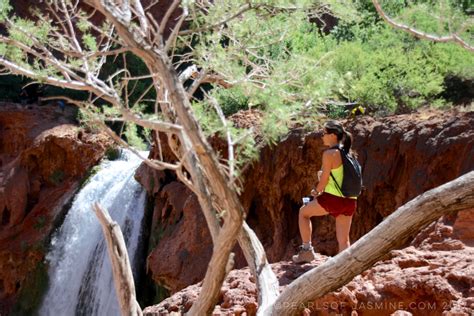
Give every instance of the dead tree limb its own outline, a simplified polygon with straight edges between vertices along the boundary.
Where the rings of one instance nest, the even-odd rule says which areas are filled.
[[[437,42],[453,42],[457,44],[470,51],[474,52],[474,47],[468,43],[457,34],[455,33],[449,35],[443,36],[439,36],[423,32],[409,26],[405,24],[397,22],[395,20],[388,16],[381,6],[378,0],[372,0],[377,12],[383,19],[385,21],[394,28],[402,30],[411,34],[418,38],[432,41]]]
[[[426,192],[410,201],[399,208],[375,228],[347,249],[316,268],[302,275],[288,286],[267,313],[274,315],[294,315],[298,313],[307,301],[313,300],[350,282],[354,277],[373,265],[391,250],[401,246],[423,228],[443,215],[453,212],[468,209],[474,207],[474,170],[452,181]]]
[[[111,262],[114,281],[118,300],[120,305],[121,315],[126,316],[142,316],[142,311],[136,299],[135,292],[135,288],[133,276],[125,243],[120,227],[110,216],[107,210],[101,207],[98,203],[94,203],[93,206],[94,211],[100,222],[107,244],[108,251]]]
[[[242,229],[238,237],[238,241],[248,264],[255,277],[256,281],[258,297],[258,303],[259,307],[256,315],[265,315],[264,311],[275,302],[279,294],[279,283],[267,260],[266,254],[260,241],[253,230],[244,221]]]

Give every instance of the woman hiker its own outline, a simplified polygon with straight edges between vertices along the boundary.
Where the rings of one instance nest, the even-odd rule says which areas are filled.
[[[295,263],[306,263],[311,261],[316,257],[311,244],[312,227],[311,217],[315,216],[332,215],[336,221],[336,233],[338,244],[338,252],[342,251],[350,246],[349,235],[352,217],[356,209],[356,205],[357,197],[344,197],[340,189],[342,185],[343,175],[343,167],[341,154],[340,150],[336,148],[339,144],[349,154],[352,142],[352,137],[350,133],[344,130],[343,126],[338,121],[329,121],[325,123],[322,138],[323,144],[330,148],[323,152],[322,161],[322,167],[318,174],[319,176],[319,182],[316,187],[310,193],[316,198],[300,208],[298,221],[302,244],[297,255],[292,258]],[[333,181],[336,180],[337,184]]]

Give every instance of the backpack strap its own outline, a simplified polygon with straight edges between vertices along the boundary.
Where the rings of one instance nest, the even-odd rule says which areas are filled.
[[[343,197],[345,197],[345,196],[342,192],[341,186],[338,183],[332,173],[331,171],[330,174],[330,175],[334,182],[336,186],[336,187]],[[328,149],[335,149],[339,150],[341,156],[341,160],[343,159],[342,155],[344,154],[342,151],[342,147],[341,149],[340,145],[336,145]]]
[[[340,187],[332,173],[331,171],[330,174],[330,175],[334,182],[336,186],[336,187],[343,197],[345,197],[345,196],[342,192],[342,191],[341,187]]]

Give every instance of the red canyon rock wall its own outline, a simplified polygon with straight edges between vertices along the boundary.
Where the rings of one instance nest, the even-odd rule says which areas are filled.
[[[444,112],[432,111],[417,114],[403,115],[378,119],[363,117],[346,122],[346,127],[354,134],[354,149],[358,152],[363,171],[365,189],[358,201],[358,207],[351,231],[351,239],[356,241],[401,205],[425,191],[442,184],[474,169],[474,112]],[[259,160],[245,174],[245,184],[241,199],[248,213],[247,220],[261,240],[267,252],[270,262],[288,260],[300,242],[297,224],[297,213],[301,203],[301,197],[307,195],[316,182],[316,172],[320,168],[323,145],[316,125],[313,132],[294,130],[274,148],[263,148]],[[154,280],[174,292],[203,278],[211,253],[212,245],[198,205],[194,197],[170,173],[149,171],[145,168],[140,171],[147,179],[142,181],[154,194],[155,206],[152,228],[151,244],[153,249],[148,259],[148,268]],[[317,251],[324,255],[335,255],[337,247],[334,220],[331,216],[313,219],[313,242]],[[236,249],[236,267],[243,267],[245,263],[240,250]]]
[[[74,124],[72,109],[66,108],[65,113],[53,106],[41,106],[31,105],[27,108],[12,104],[0,104],[0,261],[0,314],[5,314],[16,299],[28,278],[33,278],[32,274],[43,261],[45,254],[46,240],[60,217],[62,208],[78,187],[81,180],[92,166],[96,165],[112,142],[105,134],[91,134]]]

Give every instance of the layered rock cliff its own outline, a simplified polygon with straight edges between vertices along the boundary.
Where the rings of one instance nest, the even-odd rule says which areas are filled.
[[[354,147],[362,164],[365,189],[358,201],[358,208],[352,224],[351,238],[354,242],[374,227],[401,205],[425,191],[440,185],[474,169],[474,112],[452,111],[448,112],[429,111],[426,112],[375,119],[370,117],[362,117],[346,122],[346,128],[354,134]],[[302,196],[308,195],[316,183],[316,174],[320,167],[323,148],[319,127],[315,126],[312,132],[295,129],[275,147],[266,147],[261,151],[260,158],[244,175],[245,183],[241,199],[247,212],[247,221],[256,232],[267,252],[270,262],[288,260],[300,242],[297,224],[297,214]],[[149,171],[144,168],[141,173],[147,179],[142,181],[154,196],[155,204],[151,240],[152,249],[147,266],[154,280],[168,288],[173,293],[203,278],[211,254],[212,244],[196,199],[170,173]],[[328,216],[313,219],[313,243],[317,251],[323,255],[334,255],[337,248],[334,219]],[[240,251],[236,246],[236,268],[246,265]]]
[[[13,104],[0,104],[0,111],[0,251],[0,314],[5,314],[18,299],[22,291],[34,291],[23,294],[20,304],[26,305],[33,304],[37,294],[34,289],[40,282],[44,287],[47,282],[46,268],[43,263],[48,239],[53,229],[62,218],[64,206],[74,194],[89,169],[98,163],[112,143],[106,135],[89,132],[77,126],[73,119],[72,109],[67,108],[64,112],[53,106],[35,106],[24,107]]]

